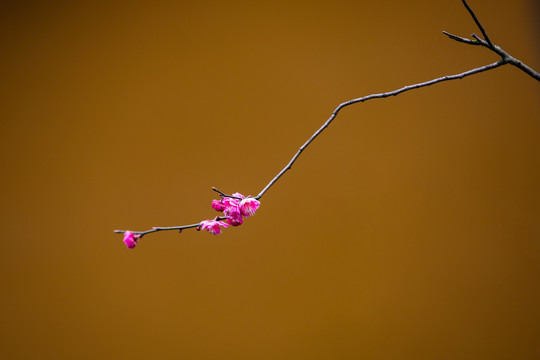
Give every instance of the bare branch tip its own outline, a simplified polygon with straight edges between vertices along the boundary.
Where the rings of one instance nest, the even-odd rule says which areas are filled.
[[[492,43],[487,34],[485,30],[479,21],[471,7],[468,4],[465,0],[461,0],[469,13],[473,19],[484,37],[487,44],[490,49],[493,49],[494,47],[493,43]]]
[[[443,33],[451,39],[456,41],[472,45],[480,45],[477,41],[471,40],[467,38],[462,37],[443,31]]]

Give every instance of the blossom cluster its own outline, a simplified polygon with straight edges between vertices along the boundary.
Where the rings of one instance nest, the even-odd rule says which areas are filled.
[[[260,205],[260,202],[251,196],[246,197],[239,193],[235,193],[228,197],[224,197],[220,200],[212,200],[212,206],[216,211],[223,212],[225,221],[219,220],[221,217],[217,217],[213,220],[205,220],[201,222],[201,229],[206,230],[215,235],[221,234],[221,227],[227,228],[229,226],[240,226],[243,222],[245,217],[253,216]]]
[[[163,228],[155,227],[151,230],[141,232],[137,232],[118,230],[115,232],[120,232],[124,234],[124,242],[127,247],[131,249],[135,248],[139,240],[146,234],[161,230],[170,230],[175,229],[181,231],[186,228],[191,228],[195,227],[199,230],[205,230],[215,235],[221,234],[222,228],[226,228],[230,226],[237,226],[241,225],[246,217],[253,216],[260,206],[260,202],[256,199],[250,196],[246,197],[238,192],[231,195],[225,195],[221,193],[221,200],[212,200],[212,207],[217,211],[223,213],[223,216],[217,216],[212,220],[205,220],[197,224],[175,227]]]

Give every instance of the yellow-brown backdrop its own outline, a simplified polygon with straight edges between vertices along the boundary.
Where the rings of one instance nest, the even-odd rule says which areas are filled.
[[[458,44],[441,35],[442,29],[465,36],[478,31],[460,1],[405,1],[140,2],[2,1],[1,8],[1,155],[2,173],[1,326],[0,357],[7,359],[361,359],[540,359],[540,83],[510,66],[471,77],[347,108],[263,199],[258,215],[217,237],[204,232],[160,233],[144,238],[136,249],[128,250],[113,230],[188,224],[216,216],[210,205],[213,185],[226,192],[258,193],[342,101],[466,70],[496,61],[496,56],[485,49]],[[539,71],[538,5],[533,1],[470,0],[494,41]]]

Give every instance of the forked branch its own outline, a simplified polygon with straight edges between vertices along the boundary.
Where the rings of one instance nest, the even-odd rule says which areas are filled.
[[[474,20],[486,40],[481,39],[474,34],[472,36],[474,40],[461,37],[442,31],[445,35],[454,40],[471,45],[478,45],[486,47],[502,57],[495,63],[484,66],[464,72],[459,74],[446,76],[418,84],[406,86],[400,89],[384,93],[370,95],[360,98],[350,100],[339,105],[334,111],[329,118],[308,140],[298,151],[289,162],[270,182],[255,198],[260,199],[265,193],[285,172],[289,170],[300,155],[305,149],[334,119],[340,110],[347,106],[372,99],[379,98],[383,98],[397,95],[406,91],[423,87],[446,81],[458,79],[485,71],[490,70],[509,63],[517,67],[534,78],[540,81],[540,74],[502,50],[500,47],[492,44],[485,30],[472,10],[465,0],[461,0]]]

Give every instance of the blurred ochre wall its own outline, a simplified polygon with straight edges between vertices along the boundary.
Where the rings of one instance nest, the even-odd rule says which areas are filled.
[[[479,32],[460,1],[305,1],[241,2],[121,1],[89,2],[53,1],[3,1],[0,5],[0,128],[2,249],[0,253],[1,307],[0,359],[540,359],[540,83],[510,65],[472,77],[348,107],[262,199],[261,209],[240,228],[230,228],[218,237],[195,231],[160,233],[145,237],[135,250],[127,250],[114,229],[144,230],[152,227],[191,224],[214,216],[212,185],[224,191],[256,195],[341,102],[485,65],[498,59],[490,51],[453,42],[441,34],[442,29],[463,36]],[[493,41],[535,69],[540,70],[538,4],[533,1],[469,0]]]

